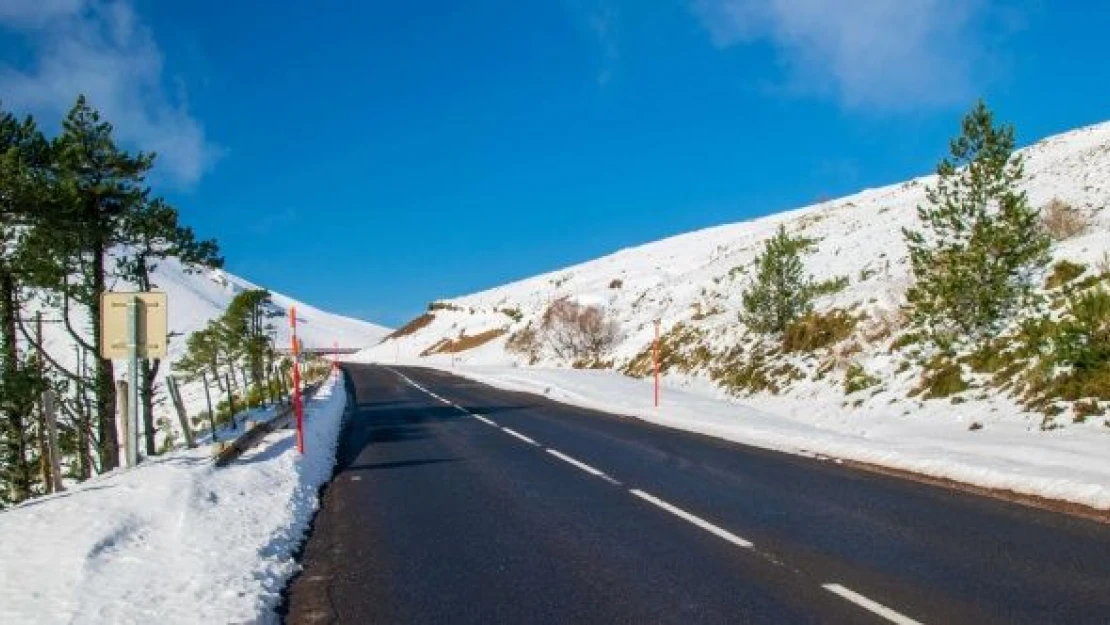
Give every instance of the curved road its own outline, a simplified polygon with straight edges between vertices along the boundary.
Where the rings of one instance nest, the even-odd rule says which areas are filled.
[[[505,392],[433,370],[350,364],[346,369],[353,400],[333,482],[328,486],[303,556],[304,571],[291,582],[283,609],[289,623],[971,623],[1110,623],[1110,526],[804,458],[760,450],[621,417],[562,405],[533,395]]]

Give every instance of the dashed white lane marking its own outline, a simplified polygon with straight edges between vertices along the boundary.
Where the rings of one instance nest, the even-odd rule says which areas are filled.
[[[905,616],[883,605],[849,589],[839,584],[831,583],[821,585],[823,588],[884,618],[898,625],[922,625],[920,622]]]
[[[745,548],[753,548],[753,543],[742,538],[701,518],[696,516],[638,489],[629,489],[632,494],[685,520],[735,545]]]
[[[685,520],[735,545],[745,548],[753,548],[753,543],[709,522],[638,489],[629,489],[632,494]],[[905,616],[881,604],[855,592],[839,584],[827,583],[823,588],[849,601],[898,625],[922,625],[920,622]],[[387,368],[412,386],[438,400],[493,427],[498,427],[509,434],[533,445],[539,446],[534,440],[503,426],[481,415],[472,413],[462,407],[439,396],[397,371]],[[590,474],[615,484],[621,483],[599,470],[549,447],[548,453]],[[781,563],[772,559],[777,565]],[[351,478],[357,481],[360,477]]]
[[[619,484],[619,482],[601,471],[574,458],[562,453],[557,450],[548,448],[546,452],[590,474],[615,484]]]
[[[538,443],[532,439],[526,436],[507,427],[501,426],[501,429],[507,433],[525,442],[538,447]]]

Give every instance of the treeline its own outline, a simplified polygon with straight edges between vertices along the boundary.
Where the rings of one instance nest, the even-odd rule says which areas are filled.
[[[244,406],[252,406],[285,393],[281,383],[289,363],[276,357],[272,336],[273,328],[269,320],[284,313],[275,308],[268,290],[254,289],[241,292],[235,296],[222,316],[209,322],[204,328],[191,334],[186,341],[187,352],[174,366],[175,371],[182,373],[191,381],[198,381],[205,385],[207,393],[214,388],[226,397],[224,405],[227,411],[232,412],[237,391]]]
[[[12,504],[48,490],[52,480],[45,452],[45,423],[41,404],[44,391],[51,390],[56,402],[61,453],[69,478],[82,479],[116,468],[120,462],[116,423],[115,373],[112,361],[101,358],[99,298],[109,289],[155,290],[154,272],[160,262],[172,256],[194,271],[220,267],[223,263],[216,241],[199,239],[191,228],[181,223],[178,210],[153,193],[146,180],[155,165],[155,154],[123,150],[116,142],[112,127],[81,95],[66,116],[56,137],[46,137],[31,116],[22,119],[0,110],[0,506]],[[160,361],[142,361],[139,382],[144,443],[148,454],[156,453],[153,411]],[[42,324],[59,326],[72,344],[73,353],[64,355],[44,349]]]

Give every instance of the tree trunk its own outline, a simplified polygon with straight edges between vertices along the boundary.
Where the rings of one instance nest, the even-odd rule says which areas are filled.
[[[214,362],[209,368],[209,374],[215,381],[217,389],[220,393],[224,393],[223,383],[219,375],[218,367]]]
[[[78,399],[79,403],[78,410],[84,415],[78,420],[77,427],[77,431],[78,443],[77,447],[78,457],[78,478],[81,482],[92,476],[92,454],[91,443],[89,433],[89,420],[86,412],[84,408],[85,401]]]
[[[21,408],[27,403],[17,399],[8,403],[6,422],[2,425],[8,432],[4,453],[4,462],[7,466],[9,495],[13,502],[23,501],[31,495],[31,489],[33,468],[27,457],[27,446],[26,417]],[[6,266],[0,265],[0,329],[0,372],[9,384],[14,383],[19,365],[16,338],[16,320],[17,308],[15,296],[15,282],[14,277]]]
[[[95,301],[88,304],[88,308],[95,351],[95,384],[97,428],[99,440],[100,471],[107,472],[119,466],[119,442],[116,427],[116,405],[113,361],[99,357],[102,350],[101,339],[101,315],[99,302]],[[105,265],[106,251],[101,246],[94,250],[92,285],[92,292],[97,299],[105,291],[106,275]]]

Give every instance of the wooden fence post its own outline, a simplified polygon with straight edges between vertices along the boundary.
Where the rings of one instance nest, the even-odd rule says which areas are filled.
[[[210,392],[206,375],[202,371],[202,383],[204,387],[205,395],[209,418],[211,438],[213,442],[217,442],[217,434],[214,421],[215,417]]]
[[[237,430],[236,414],[236,410],[234,396],[231,385],[231,379],[230,374],[225,373],[225,380],[227,383],[228,392],[227,390],[228,403],[230,414],[231,430]]]
[[[187,447],[191,449],[196,447],[195,438],[188,420],[188,416],[181,397],[176,379],[172,376],[167,376],[166,381],[168,390],[175,408],[183,434],[185,438]]]
[[[56,421],[55,404],[53,391],[48,390],[43,393],[42,402],[43,412],[46,428],[47,448],[51,470],[52,488],[51,492],[61,492],[65,490],[61,475],[60,454]]]

